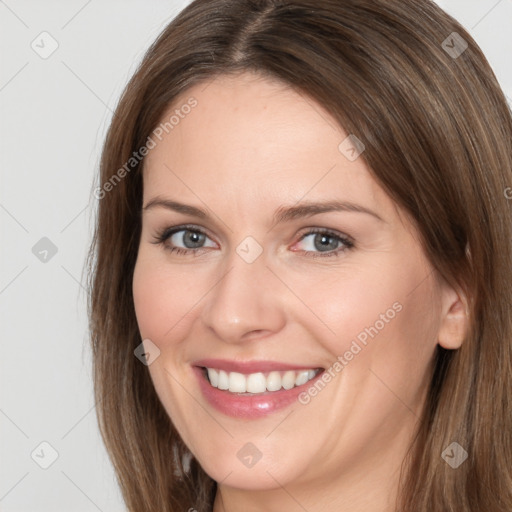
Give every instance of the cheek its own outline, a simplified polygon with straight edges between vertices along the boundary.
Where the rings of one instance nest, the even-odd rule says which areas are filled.
[[[165,340],[175,338],[176,329],[182,330],[187,321],[187,315],[201,296],[196,286],[191,283],[190,273],[172,271],[154,258],[146,257],[142,254],[138,259],[134,270],[133,285],[133,295],[137,321],[142,338],[150,338],[161,350],[165,349]],[[174,336],[169,336],[170,330],[174,330]]]
[[[312,282],[306,280],[297,289],[312,314],[302,315],[300,323],[304,324],[309,316],[309,329],[314,338],[322,340],[334,358],[350,349],[353,341],[357,339],[362,347],[377,332],[389,330],[389,326],[402,313],[403,285],[388,278],[381,268],[372,268],[367,265],[364,270],[353,268],[338,270],[334,280],[332,275]]]
[[[397,363],[404,367],[412,361],[416,364],[425,364],[434,350],[439,318],[439,305],[436,301],[431,279],[424,279],[429,273],[429,269],[415,263],[402,262],[399,272],[391,270],[398,266],[390,263],[386,268],[366,266],[364,273],[355,268],[338,274],[335,281],[326,279],[315,283],[305,282],[301,292],[309,308],[314,314],[309,322],[309,330],[316,339],[321,340],[335,361],[338,356],[346,355],[349,361],[358,360],[358,364],[367,367],[379,360]],[[305,324],[304,315],[301,322]]]
[[[191,317],[186,315],[192,310],[193,306],[204,293],[199,293],[196,287],[190,283],[190,273],[171,271],[168,267],[152,255],[147,255],[141,250],[135,266],[133,281],[133,296],[138,326],[142,339],[149,339],[159,348],[162,357],[157,358],[148,368],[156,392],[167,413],[174,423],[181,435],[190,443],[189,428],[184,420],[187,416],[182,404],[181,386],[174,386],[175,381],[169,374],[169,357],[172,353],[172,360],[178,362],[175,349],[189,327]],[[184,382],[187,376],[175,372],[173,368],[172,373],[179,382]]]

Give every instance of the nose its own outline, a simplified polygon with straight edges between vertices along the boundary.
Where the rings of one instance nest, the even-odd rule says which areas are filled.
[[[285,287],[268,268],[263,254],[250,264],[244,261],[234,250],[232,256],[211,291],[207,294],[201,315],[205,326],[214,332],[217,337],[227,343],[239,343],[263,337],[280,331],[285,324],[286,314],[284,307],[285,301]]]

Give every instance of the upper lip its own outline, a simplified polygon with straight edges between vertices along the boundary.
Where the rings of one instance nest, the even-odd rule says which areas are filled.
[[[284,370],[304,370],[320,368],[320,367],[313,365],[297,365],[283,362],[264,360],[240,361],[221,359],[210,358],[198,360],[193,362],[193,365],[196,366],[223,370],[227,372],[236,372],[246,374],[261,372],[266,372]]]

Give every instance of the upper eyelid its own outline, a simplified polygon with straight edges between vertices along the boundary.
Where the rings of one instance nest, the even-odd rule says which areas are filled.
[[[199,232],[205,234],[209,238],[215,241],[214,237],[210,235],[208,230],[202,227],[194,225],[178,225],[167,228],[164,228],[162,231],[163,234],[167,233],[171,236],[181,231],[194,231]]]

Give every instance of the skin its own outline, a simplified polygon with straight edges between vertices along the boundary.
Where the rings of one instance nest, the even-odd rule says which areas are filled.
[[[465,297],[442,281],[424,255],[415,226],[375,181],[361,156],[352,162],[337,148],[347,135],[320,105],[277,82],[248,73],[222,77],[189,88],[161,119],[165,119],[192,95],[199,104],[159,141],[146,158],[144,170],[144,205],[157,196],[207,209],[210,219],[202,219],[156,206],[143,211],[143,227],[133,281],[135,308],[142,339],[151,339],[161,353],[148,367],[157,394],[185,442],[207,473],[219,483],[213,511],[293,511],[380,512],[394,510],[400,467],[424,403],[436,344],[454,350],[462,344],[467,328]],[[402,308],[306,406],[298,403],[257,420],[237,419],[218,412],[203,398],[190,364],[199,358],[214,357],[247,361],[257,359],[328,368],[347,351],[360,332],[373,325],[398,301]],[[349,201],[373,210],[382,220],[360,212],[329,212],[273,224],[272,213],[282,205],[335,199]],[[187,249],[181,231],[163,245],[154,243],[158,231],[187,223],[203,229],[209,235],[195,255],[170,253],[170,245]],[[315,234],[302,237],[312,228],[330,229],[354,240],[354,247],[329,258],[314,245]],[[264,251],[253,263],[247,263],[235,250],[247,236],[252,236]],[[247,442],[253,442],[263,457],[249,469],[236,456]],[[333,253],[345,246],[335,238],[325,251]]]

